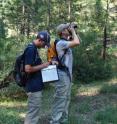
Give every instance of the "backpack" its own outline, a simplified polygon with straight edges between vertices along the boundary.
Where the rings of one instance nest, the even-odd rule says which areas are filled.
[[[24,87],[27,80],[27,75],[25,71],[24,62],[24,53],[20,55],[16,58],[16,59],[14,67],[13,76],[15,81],[18,86],[23,87]]]
[[[24,52],[16,58],[13,71],[13,76],[15,81],[17,85],[21,87],[25,87],[27,81],[29,77],[29,76],[25,71],[25,55],[24,55],[26,51],[29,47],[33,47],[30,45],[24,50]]]
[[[58,55],[56,48],[56,44],[60,41],[60,39],[56,39],[55,41],[51,43],[50,47],[48,49],[47,54],[47,58],[49,62],[54,61],[56,61],[60,64],[57,66],[64,68],[62,67],[66,67],[62,64],[62,60],[63,60],[65,55],[67,51],[67,48],[65,51],[63,55],[59,60]]]
[[[59,41],[57,38],[55,41],[51,43],[50,47],[48,49],[47,54],[47,58],[49,62],[54,61],[52,60],[58,61],[58,57],[56,49],[56,45]]]

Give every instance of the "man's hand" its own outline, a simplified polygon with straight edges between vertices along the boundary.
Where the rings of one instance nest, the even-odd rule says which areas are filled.
[[[73,36],[75,32],[75,30],[71,25],[68,30],[72,33]]]
[[[47,63],[43,63],[42,66],[44,68],[48,67],[50,64],[50,62],[45,62]]]
[[[36,72],[40,70],[49,66],[50,64],[50,62],[47,62],[42,64],[34,66],[29,65],[25,65],[25,70],[27,73],[31,73]]]
[[[58,65],[59,64],[58,61],[52,61],[52,63],[51,61],[52,65]]]
[[[73,27],[69,27],[69,29],[72,34],[72,39],[69,43],[69,47],[74,47],[80,44],[80,42],[79,38],[76,33],[74,28]]]

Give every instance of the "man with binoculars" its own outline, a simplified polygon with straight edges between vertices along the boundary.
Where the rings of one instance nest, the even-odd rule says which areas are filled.
[[[72,69],[73,59],[72,52],[71,48],[78,46],[80,44],[80,40],[78,36],[77,35],[75,30],[76,26],[74,23],[68,23],[66,24],[61,24],[57,27],[56,31],[59,38],[59,42],[56,43],[56,49],[58,56],[58,58],[61,64],[58,65],[58,71],[59,79],[55,84],[55,92],[53,104],[52,108],[52,112],[50,124],[63,124],[67,122],[68,120],[68,111],[70,100],[71,91],[72,81]]]

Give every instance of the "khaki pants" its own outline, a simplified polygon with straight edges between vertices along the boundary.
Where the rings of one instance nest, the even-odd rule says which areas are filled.
[[[39,124],[39,114],[41,106],[42,92],[41,91],[32,93],[31,92],[27,93],[28,97],[28,110],[25,120],[24,124]]]
[[[63,71],[59,71],[58,74],[59,72],[59,78],[60,80],[55,83],[55,94],[52,110],[52,114],[50,124],[61,124],[62,122],[66,122],[68,119],[68,110],[70,101],[71,87],[72,84],[68,75],[68,74]]]

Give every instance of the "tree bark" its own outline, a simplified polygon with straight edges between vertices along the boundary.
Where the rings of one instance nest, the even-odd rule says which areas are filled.
[[[49,33],[50,31],[50,20],[51,14],[50,10],[51,0],[48,0],[47,5],[48,3],[48,9],[47,22],[47,29]]]
[[[104,30],[104,34],[103,47],[103,60],[107,59],[106,58],[106,53],[107,41],[107,30],[105,25]]]
[[[29,39],[30,29],[30,14],[28,12],[27,24],[27,36]]]
[[[23,3],[22,10],[22,15],[23,17],[21,23],[21,29],[20,30],[21,34],[25,34],[25,7]]]
[[[109,1],[107,0],[106,14],[106,17],[104,29],[104,34],[103,47],[103,55],[102,53],[103,57],[103,61],[104,60],[106,59],[106,55],[107,41],[107,31],[108,19],[108,15],[109,5]]]
[[[71,18],[71,0],[68,0],[68,19],[70,22]]]

